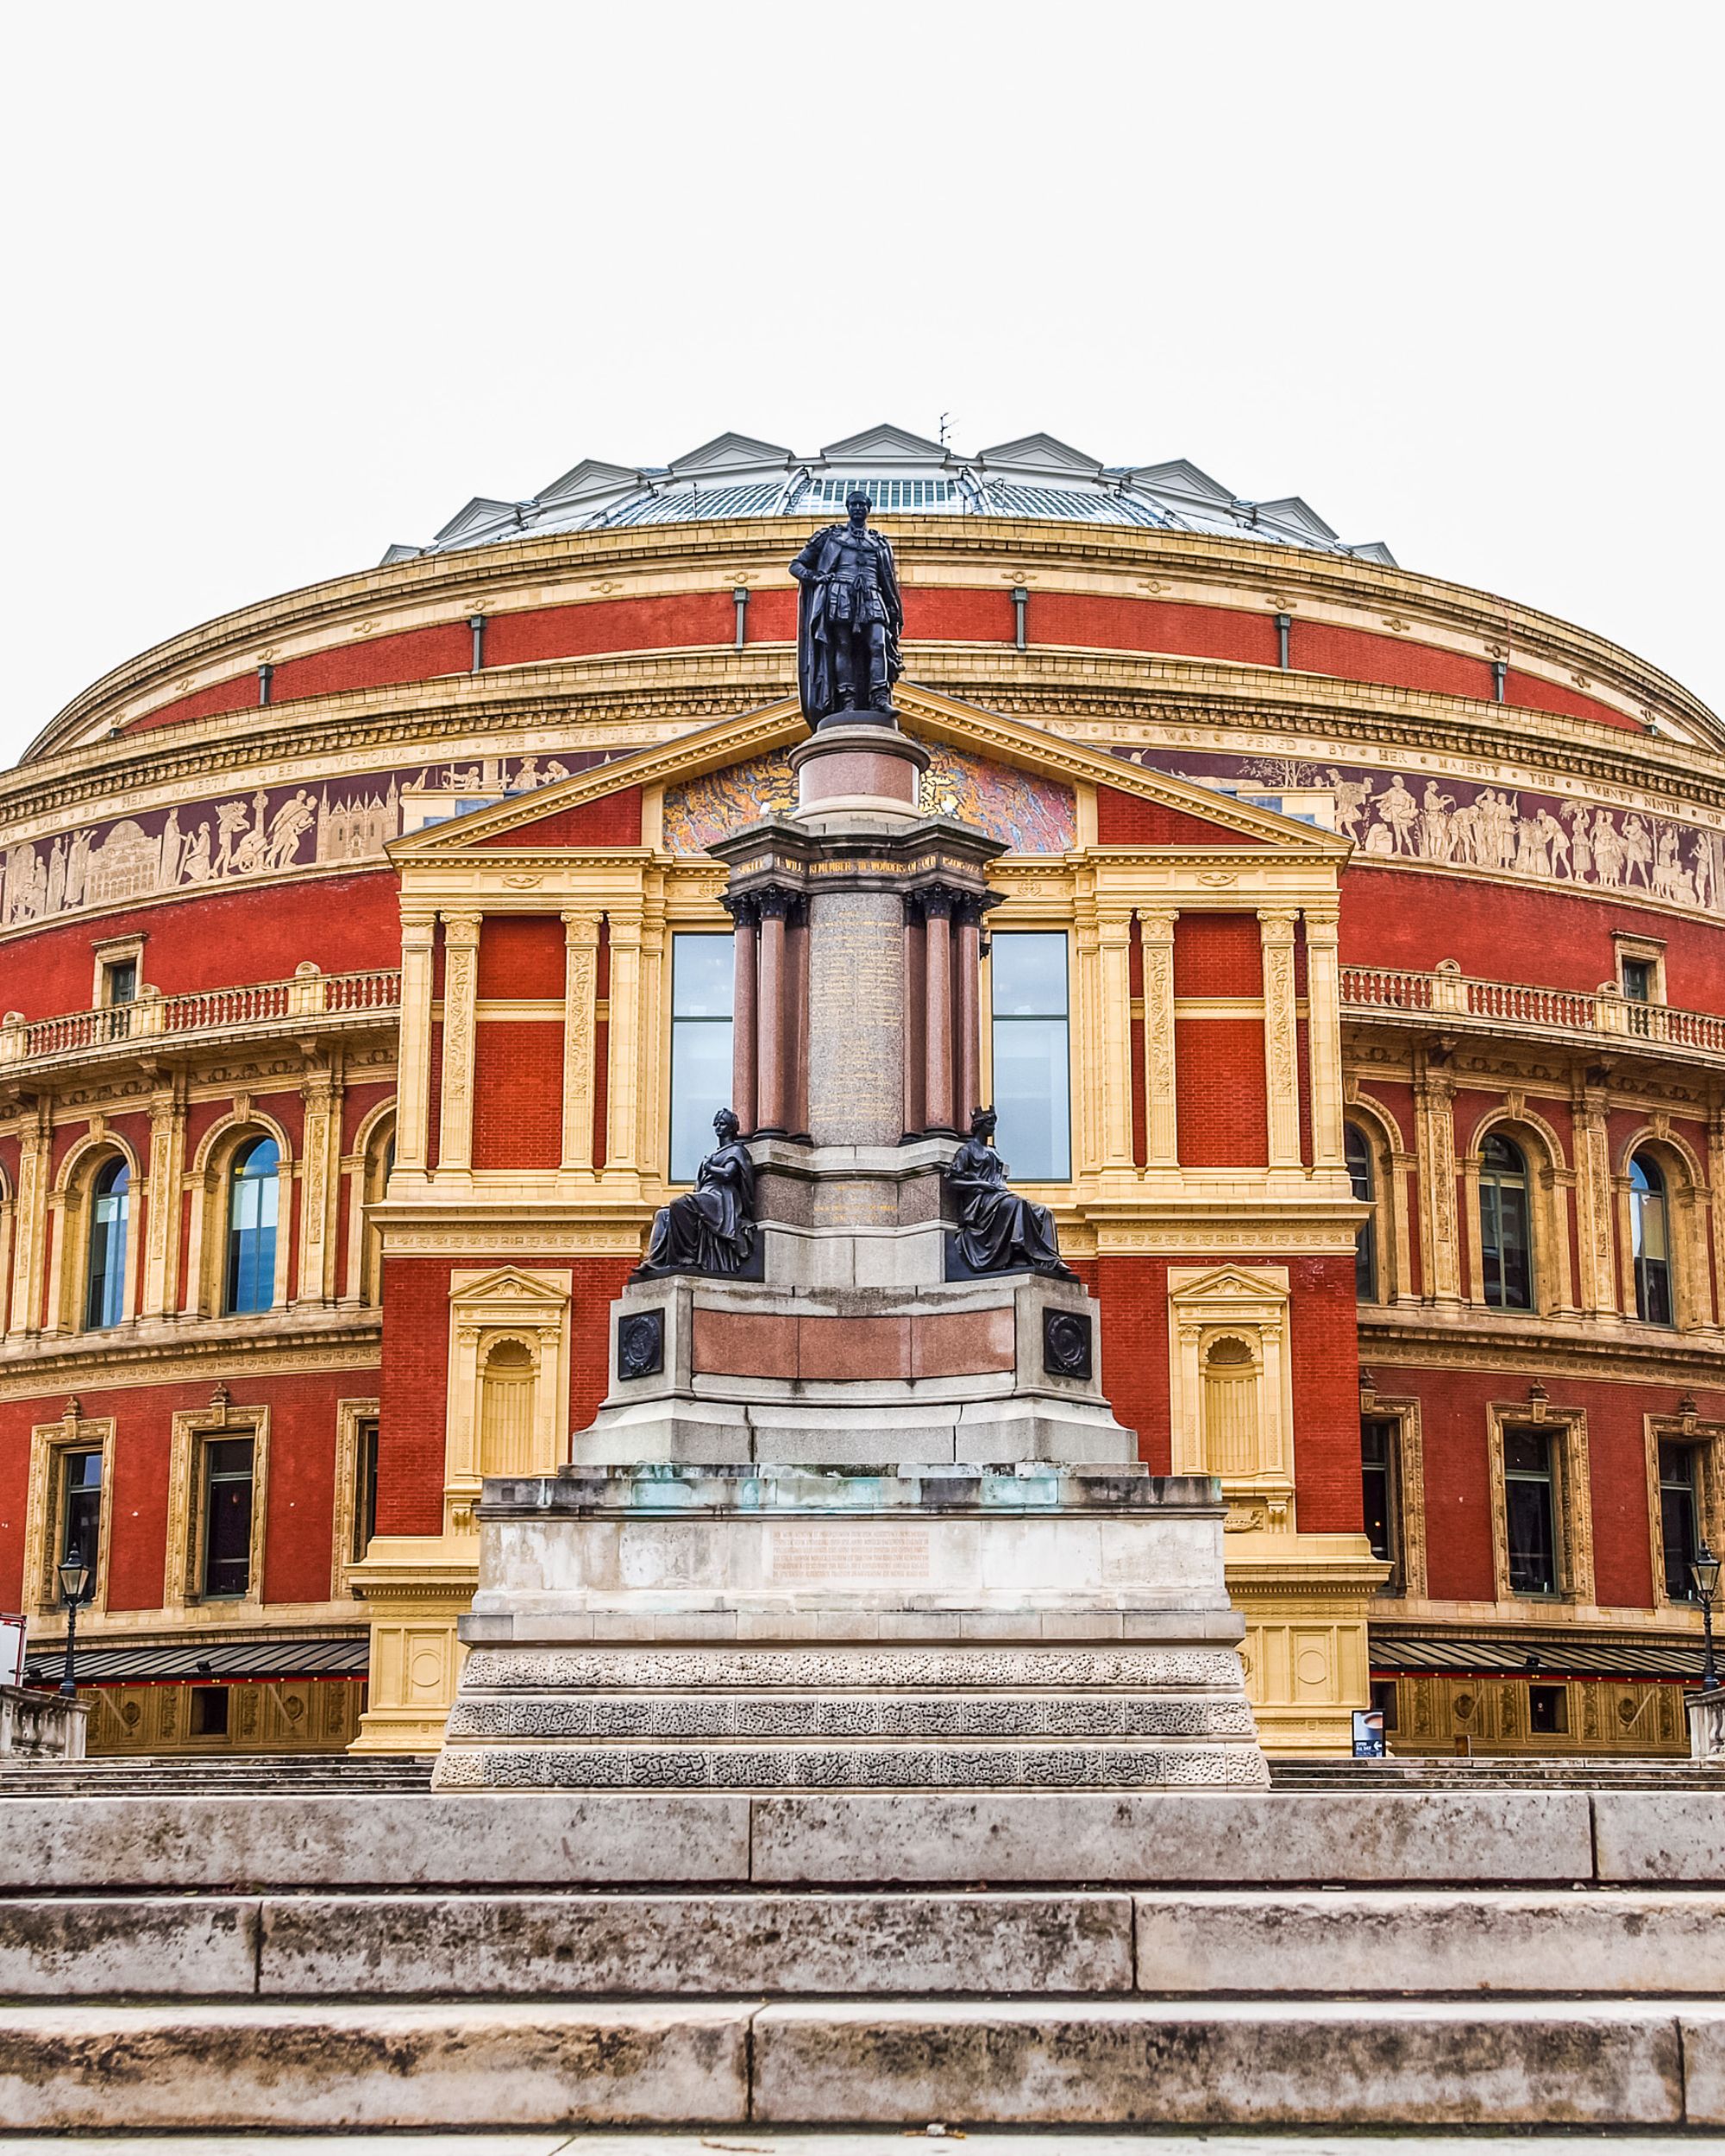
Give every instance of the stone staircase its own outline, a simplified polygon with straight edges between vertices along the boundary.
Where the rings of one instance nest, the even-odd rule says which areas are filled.
[[[0,1796],[146,1796],[404,1793],[428,1789],[434,1762],[430,1757],[336,1754],[166,1755],[129,1758],[101,1757],[0,1766]]]
[[[1635,1787],[1407,1786],[1400,1780],[1211,1794],[438,1795],[405,1789],[14,1796],[0,1814],[0,2121],[20,2133],[677,2128],[708,2147],[800,2128],[1137,2130],[1289,2135],[1540,2131],[1717,2137],[1725,2109],[1725,1789],[1656,1770]]]

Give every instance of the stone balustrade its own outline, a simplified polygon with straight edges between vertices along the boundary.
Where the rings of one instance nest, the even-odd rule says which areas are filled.
[[[0,1686],[0,1756],[9,1762],[84,1759],[90,1707],[88,1701],[66,1699],[58,1693],[7,1684]]]
[[[1367,966],[1345,966],[1341,970],[1341,1004],[1346,1018],[1389,1017],[1452,1022],[1458,1018],[1475,1020],[1496,1031],[1555,1037],[1613,1036],[1689,1058],[1725,1064],[1725,1016],[1629,1000],[1609,984],[1594,993],[1499,981],[1465,975],[1454,962],[1445,962],[1430,972]]]

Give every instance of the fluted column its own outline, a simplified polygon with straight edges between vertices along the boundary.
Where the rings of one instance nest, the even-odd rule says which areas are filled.
[[[640,987],[643,926],[641,917],[613,912],[608,914],[610,977],[607,1078],[606,1169],[636,1171],[640,1164],[637,1146],[640,1027],[642,1019]]]
[[[951,941],[950,933],[951,895],[945,891],[932,890],[924,893],[925,931],[925,1090],[928,1130],[951,1130],[953,1086]]]
[[[970,1116],[982,1103],[981,1097],[981,1020],[980,981],[982,910],[976,899],[967,898],[959,901],[954,954],[957,1014],[955,1126],[962,1132],[969,1129]]]
[[[1336,916],[1307,910],[1304,916],[1308,973],[1308,1059],[1310,1075],[1313,1158],[1314,1169],[1337,1169],[1345,1165],[1338,926]]]
[[[402,916],[401,1008],[398,1056],[398,1095],[395,1172],[424,1175],[428,1159],[431,1018],[436,913],[404,910]]]
[[[593,1165],[597,956],[599,917],[595,912],[566,911],[561,913],[566,938],[561,1125],[561,1165],[565,1169],[590,1171]]]
[[[784,1009],[787,982],[786,928],[790,900],[785,892],[769,890],[761,894],[757,1078],[760,1131],[782,1137],[787,1131],[787,1076]]]
[[[444,1018],[438,1170],[470,1171],[471,1164],[476,1018],[477,954],[482,918],[475,913],[446,912],[442,915],[444,932]]]
[[[757,925],[759,909],[751,899],[743,898],[731,902],[734,920],[733,1052],[732,1107],[744,1135],[751,1135],[756,1127],[758,1103],[758,1008]]]
[[[1109,1174],[1133,1171],[1131,1034],[1131,911],[1100,912],[1097,918],[1100,988],[1100,1027],[1101,1044],[1101,1169]]]
[[[1300,1167],[1299,1088],[1294,965],[1295,915],[1291,911],[1260,909],[1258,916],[1260,931],[1264,1015],[1264,1019],[1270,1168]]]
[[[1144,970],[1146,1169],[1171,1168],[1178,1165],[1177,1109],[1173,961],[1176,912],[1139,912]]]

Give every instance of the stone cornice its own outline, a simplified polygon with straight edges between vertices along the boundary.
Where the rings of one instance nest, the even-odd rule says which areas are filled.
[[[1411,1369],[1501,1374],[1507,1384],[1534,1376],[1557,1376],[1639,1385],[1662,1384],[1678,1388],[1725,1387],[1725,1332],[1670,1332],[1653,1340],[1650,1328],[1587,1318],[1559,1319],[1549,1316],[1493,1319],[1482,1312],[1464,1308],[1452,1315],[1361,1305],[1358,1314],[1360,1361],[1372,1371],[1381,1395],[1396,1391],[1383,1378],[1389,1371]]]
[[[0,1357],[0,1401],[49,1398],[76,1391],[87,1405],[109,1391],[141,1386],[208,1382],[275,1375],[312,1375],[378,1368],[381,1358],[381,1311],[369,1309],[288,1313],[269,1326],[236,1326],[233,1319],[135,1322],[114,1332],[72,1334],[12,1344]]]

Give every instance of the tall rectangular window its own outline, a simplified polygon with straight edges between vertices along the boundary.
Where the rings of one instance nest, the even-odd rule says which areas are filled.
[[[1661,1540],[1665,1593],[1671,1601],[1696,1600],[1695,1584],[1690,1571],[1699,1545],[1697,1447],[1688,1445],[1662,1441],[1659,1448]]]
[[[245,1596],[250,1586],[254,1485],[254,1441],[250,1436],[205,1439],[203,1449],[204,1473],[200,1591],[206,1599]]]
[[[63,1561],[75,1548],[89,1569],[92,1583],[97,1576],[103,1457],[99,1451],[64,1452],[60,1457],[61,1469],[59,1545],[54,1562]]]
[[[999,933],[991,939],[992,1034],[994,1106],[1000,1118],[996,1143],[1015,1180],[1024,1181],[1065,1181],[1070,1177],[1070,1045],[1067,938],[1063,933]]]
[[[363,1561],[369,1541],[375,1532],[379,1462],[379,1419],[367,1416],[358,1422],[355,1437],[354,1529],[351,1552],[354,1561]]]
[[[1388,1420],[1364,1420],[1361,1426],[1362,1477],[1365,1531],[1375,1558],[1393,1563],[1396,1557],[1395,1489],[1395,1425]]]
[[[718,1110],[731,1105],[734,938],[731,934],[677,934],[673,941],[669,1179],[677,1182],[693,1182],[702,1158],[716,1146],[712,1120]]]
[[[1509,1582],[1512,1595],[1552,1595],[1559,1591],[1556,1469],[1552,1436],[1548,1430],[1508,1428],[1502,1435],[1508,1537]]]

